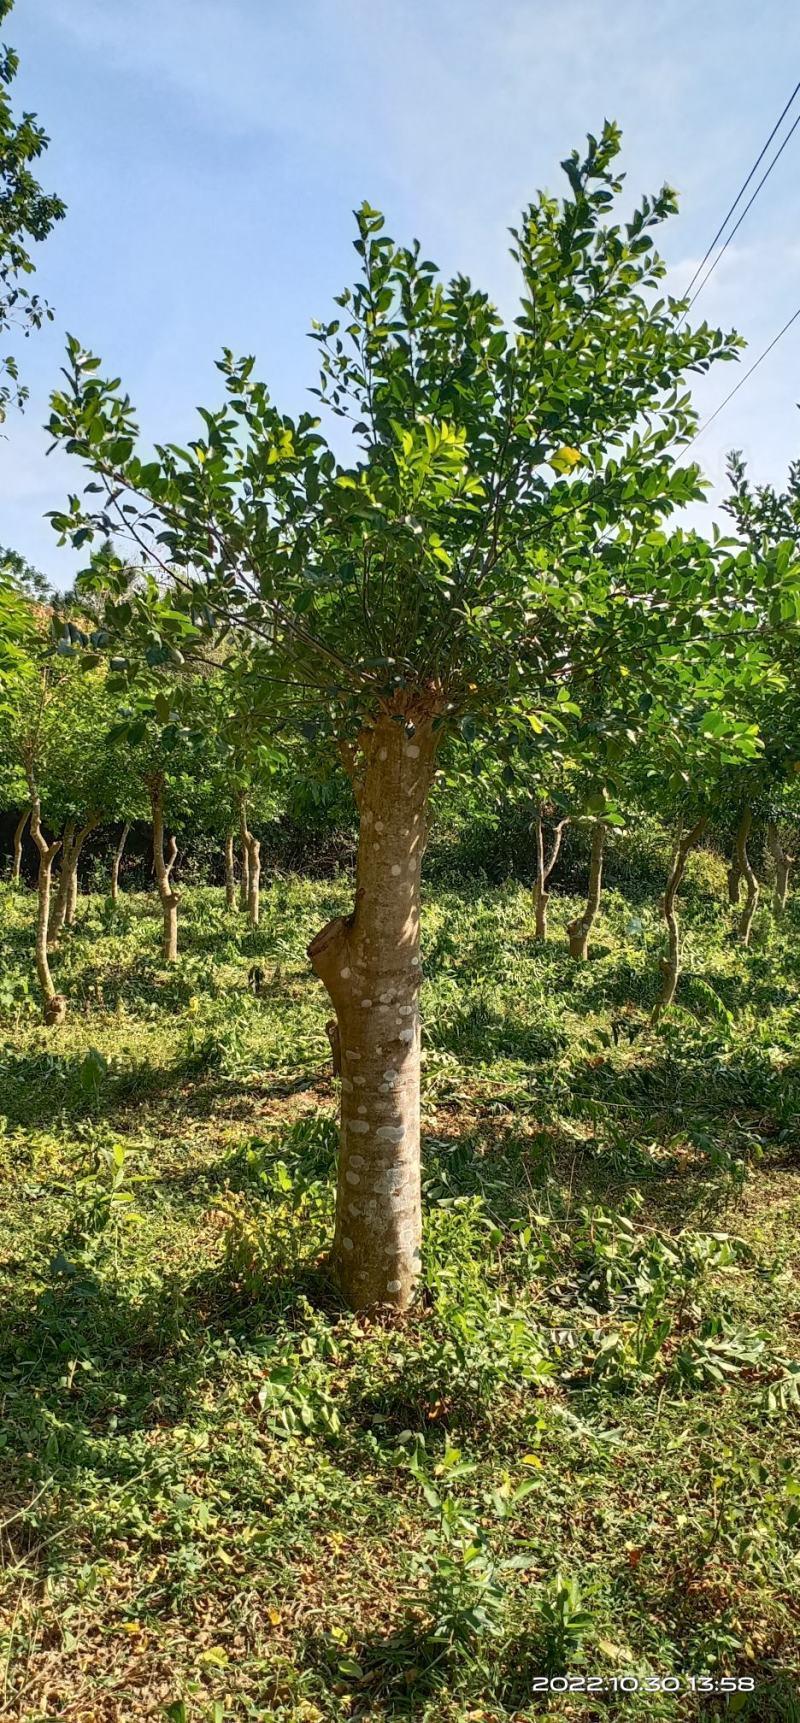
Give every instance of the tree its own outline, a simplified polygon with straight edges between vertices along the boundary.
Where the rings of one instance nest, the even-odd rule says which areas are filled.
[[[352,461],[339,461],[312,414],[281,415],[253,374],[254,360],[223,355],[226,405],[202,413],[203,433],[185,449],[166,444],[142,456],[130,401],[73,338],[69,346],[69,385],[52,399],[51,430],[91,471],[91,486],[52,519],[72,545],[117,543],[104,564],[108,625],[168,656],[235,632],[243,652],[289,710],[305,712],[330,738],[349,770],[361,823],[353,913],[333,919],[309,945],[309,959],[332,999],[342,1050],[342,1127],[333,1263],[352,1304],[409,1303],[420,1271],[419,1073],[420,881],[437,753],[447,730],[468,714],[492,726],[504,715],[546,730],[575,665],[574,643],[598,653],[614,620],[652,605],[628,574],[632,550],[671,510],[701,493],[697,468],[676,468],[673,455],[697,424],[683,379],[738,350],[737,338],[685,326],[683,302],[655,297],[664,269],[653,248],[653,232],[677,206],[672,190],[644,200],[624,227],[607,219],[620,189],[618,130],[611,124],[564,163],[569,189],[562,202],[540,193],[513,235],[522,288],[519,317],[509,333],[488,298],[461,275],[445,285],[417,246],[398,246],[385,234],[382,216],[365,204],[357,214],[360,278],[338,299],[341,315],[314,328],[323,362],[318,396],[351,429]],[[126,597],[131,545],[149,573],[132,600]]]
[[[741,452],[733,450],[728,459],[729,494],[723,506],[734,521],[738,540],[747,546],[753,558],[755,575],[749,604],[751,626],[757,627],[768,645],[773,674],[751,688],[747,708],[759,727],[764,749],[739,786],[738,821],[728,879],[730,902],[738,906],[742,878],[747,886],[746,898],[738,928],[738,938],[747,945],[759,896],[759,884],[749,858],[748,845],[755,820],[766,823],[768,847],[775,863],[774,911],[779,916],[785,907],[792,858],[782,842],[781,823],[785,818],[800,769],[800,585],[794,573],[800,553],[800,462],[791,463],[785,489],[780,492],[770,485],[751,487]]]
[[[667,952],[660,962],[661,984],[653,1015],[656,1021],[675,999],[681,968],[681,946],[676,904],[689,855],[705,834],[724,787],[736,773],[746,774],[763,747],[756,726],[741,714],[750,687],[769,672],[768,658],[761,644],[744,623],[744,610],[724,603],[718,625],[726,615],[727,627],[710,641],[704,667],[689,655],[675,663],[667,655],[660,694],[648,692],[648,726],[637,753],[640,795],[663,817],[671,815],[677,826],[674,855],[661,905],[667,937]],[[747,588],[746,570],[738,564],[742,587]]]
[[[40,296],[30,293],[22,283],[35,270],[29,246],[44,239],[66,211],[60,198],[44,192],[31,168],[47,147],[48,138],[33,114],[25,112],[18,120],[12,112],[9,90],[18,69],[18,56],[7,42],[0,42],[0,334],[15,326],[28,334],[53,314]],[[28,391],[19,384],[17,363],[10,355],[0,362],[0,422],[10,402],[23,403]],[[12,10],[13,0],[0,0],[0,28]]]

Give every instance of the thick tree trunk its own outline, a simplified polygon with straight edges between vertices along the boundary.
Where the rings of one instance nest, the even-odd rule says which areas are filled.
[[[232,909],[235,905],[236,896],[235,891],[234,836],[231,829],[226,835],[225,844],[225,877],[226,905],[228,909]]]
[[[668,940],[668,955],[661,960],[661,992],[652,1014],[652,1021],[657,1021],[661,1014],[674,1000],[680,973],[680,950],[679,927],[676,910],[677,895],[683,877],[688,856],[705,831],[708,819],[702,815],[687,832],[680,831],[672,867],[662,903],[662,911],[667,928]]]
[[[110,887],[110,897],[115,903],[119,896],[119,875],[121,862],[131,827],[128,821],[123,826],[119,841],[115,850],[112,865]]]
[[[35,793],[32,797],[31,818],[31,835],[39,853],[39,862],[37,887],[38,903],[35,956],[37,974],[42,1000],[44,1020],[47,1026],[57,1026],[65,1020],[67,1009],[66,999],[57,991],[51,973],[48,956],[48,936],[52,871],[53,860],[61,847],[60,838],[48,845],[41,830],[40,798]]]
[[[20,885],[21,875],[22,841],[26,824],[31,814],[31,807],[26,807],[19,819],[15,828],[13,842],[13,866],[11,880],[12,886],[16,887]]]
[[[540,805],[537,810],[534,828],[536,843],[536,877],[533,889],[533,899],[535,915],[535,938],[537,942],[545,942],[547,938],[547,907],[549,899],[548,883],[560,851],[564,827],[569,823],[568,819],[563,819],[555,826],[552,836],[552,847],[549,859],[545,862],[542,811]]]
[[[601,894],[603,857],[606,831],[605,823],[599,820],[594,823],[592,838],[587,902],[583,914],[568,924],[567,931],[571,957],[576,960],[586,960],[588,956],[588,946],[592,928],[598,912]]]
[[[259,927],[260,913],[260,841],[249,833],[248,840],[248,917],[250,927],[255,930]]]
[[[246,798],[242,795],[238,801],[241,849],[240,908],[245,911],[249,909],[249,843],[251,835],[248,828]]]
[[[767,842],[775,865],[775,875],[773,889],[773,914],[778,919],[782,917],[786,908],[789,881],[791,868],[795,859],[784,850],[777,823],[770,821],[767,828]]]
[[[419,960],[420,870],[427,832],[426,813],[437,750],[432,711],[399,712],[396,721],[386,711],[362,734],[355,786],[360,815],[355,907],[350,918],[334,918],[312,941],[308,951],[314,970],[326,986],[336,1013],[341,1071],[341,1138],[333,1262],[345,1295],[356,1310],[381,1302],[403,1309],[412,1301],[420,1269],[421,1223],[420,1174],[420,1087]]]
[[[149,782],[153,828],[153,853],[154,871],[163,913],[163,956],[167,962],[176,962],[178,951],[177,915],[179,896],[173,889],[171,875],[177,856],[177,848],[174,836],[170,838],[166,857],[164,847],[164,794],[165,782],[163,774],[156,774]]]
[[[739,941],[745,946],[749,945],[753,920],[760,894],[759,884],[749,860],[747,845],[752,825],[752,810],[747,806],[743,811],[737,832],[736,841],[735,863],[739,876],[745,879],[747,891],[745,903],[737,930]]]

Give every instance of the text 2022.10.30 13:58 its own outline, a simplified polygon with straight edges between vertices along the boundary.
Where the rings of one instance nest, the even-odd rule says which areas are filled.
[[[752,1676],[732,1677],[715,1677],[708,1675],[674,1675],[643,1677],[630,1674],[618,1676],[560,1675],[535,1677],[531,1682],[531,1692],[565,1692],[569,1691],[600,1693],[629,1692],[698,1692],[708,1694],[720,1694],[755,1691],[755,1680]]]

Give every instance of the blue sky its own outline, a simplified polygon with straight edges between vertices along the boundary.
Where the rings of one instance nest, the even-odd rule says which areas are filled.
[[[290,0],[18,0],[6,30],[23,60],[14,104],[36,110],[53,138],[41,177],[69,203],[67,219],[39,251],[38,286],[56,308],[56,322],[20,350],[31,398],[24,417],[11,417],[0,450],[0,543],[13,545],[62,585],[76,566],[42,517],[80,483],[78,464],[47,450],[43,423],[69,328],[125,380],[150,439],[177,440],[191,433],[194,407],[218,399],[214,360],[223,344],[257,356],[258,370],[285,411],[299,411],[315,378],[315,351],[305,332],[354,273],[352,207],[365,198],[386,211],[389,231],[404,241],[416,235],[447,272],[463,268],[513,313],[515,278],[507,253],[507,229],[538,185],[559,189],[559,160],[608,114],[623,126],[629,194],[670,182],[681,192],[681,214],[663,234],[673,287],[684,286],[800,73],[800,9],[780,0],[614,0]],[[748,337],[751,360],[800,303],[799,130],[696,308]],[[744,447],[756,478],[780,480],[800,445],[800,321],[696,446],[716,492],[730,446]],[[733,367],[721,367],[695,389],[704,415],[736,381]]]

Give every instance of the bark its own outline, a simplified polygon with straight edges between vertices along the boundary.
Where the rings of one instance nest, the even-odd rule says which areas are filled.
[[[774,862],[775,872],[773,891],[773,913],[778,920],[785,912],[787,900],[790,872],[796,858],[784,850],[777,823],[771,821],[767,828],[767,842]]]
[[[11,879],[12,886],[20,886],[21,874],[22,841],[26,824],[31,814],[31,809],[28,805],[21,815],[15,828],[13,843],[13,867]]]
[[[535,821],[536,855],[537,870],[533,890],[533,897],[535,916],[535,939],[539,942],[545,942],[547,938],[547,907],[549,899],[548,884],[560,851],[564,827],[569,823],[568,818],[563,819],[555,826],[552,836],[552,846],[549,858],[545,862],[543,825],[541,807],[538,807]]]
[[[737,933],[739,941],[745,946],[749,945],[753,919],[760,895],[759,884],[749,860],[747,845],[752,825],[752,810],[746,806],[740,820],[736,838],[735,865],[740,877],[745,879],[747,891],[745,903],[739,923]]]
[[[225,846],[225,877],[226,905],[229,910],[235,906],[235,876],[234,853],[234,834],[232,830],[226,833]]]
[[[82,827],[76,829],[76,823],[73,819],[67,822],[62,841],[62,859],[58,890],[53,908],[48,935],[48,943],[51,949],[57,944],[64,925],[71,926],[74,921],[78,895],[78,868],[83,846],[87,838],[96,828],[99,823],[99,817],[93,813]]]
[[[174,891],[172,883],[172,872],[177,856],[177,848],[174,836],[170,838],[166,856],[164,844],[164,804],[165,782],[163,774],[156,774],[149,782],[153,829],[153,853],[154,871],[163,912],[163,956],[168,963],[176,961],[178,953],[177,918],[179,895]]]
[[[249,924],[252,929],[258,928],[260,916],[260,841],[251,834],[248,834],[248,914]]]
[[[120,865],[131,827],[128,821],[123,826],[119,841],[115,850],[112,865],[110,887],[110,894],[112,901],[117,902],[119,894],[119,879]]]
[[[336,1012],[341,1073],[341,1132],[333,1263],[346,1297],[356,1310],[381,1302],[403,1309],[412,1301],[420,1270],[421,1222],[420,1185],[420,1100],[419,947],[420,871],[427,833],[426,815],[436,753],[435,708],[401,708],[398,698],[395,719],[386,709],[362,735],[354,782],[360,817],[354,913],[330,921],[309,945],[311,965],[325,985]],[[329,1027],[334,1060],[337,1045]]]
[[[61,839],[56,839],[49,845],[41,830],[41,813],[39,795],[33,793],[31,811],[31,835],[39,854],[37,891],[38,903],[35,956],[37,975],[42,998],[44,1021],[47,1026],[57,1026],[65,1020],[67,1009],[66,999],[56,989],[50,968],[48,956],[48,934],[53,860],[61,847]]]
[[[662,911],[667,928],[668,940],[668,955],[661,960],[661,992],[652,1014],[652,1020],[656,1022],[663,1012],[674,1000],[680,973],[680,948],[679,927],[676,910],[677,895],[684,873],[689,853],[703,835],[707,825],[707,817],[701,816],[686,833],[680,830],[676,850],[662,903]]]
[[[571,957],[576,960],[586,960],[588,956],[588,945],[592,928],[598,912],[601,894],[603,857],[606,831],[606,825],[598,819],[594,825],[592,838],[587,902],[583,914],[568,924],[567,932]]]
[[[249,843],[251,835],[248,828],[246,798],[242,795],[238,801],[241,849],[240,908],[244,910],[249,910]]]

